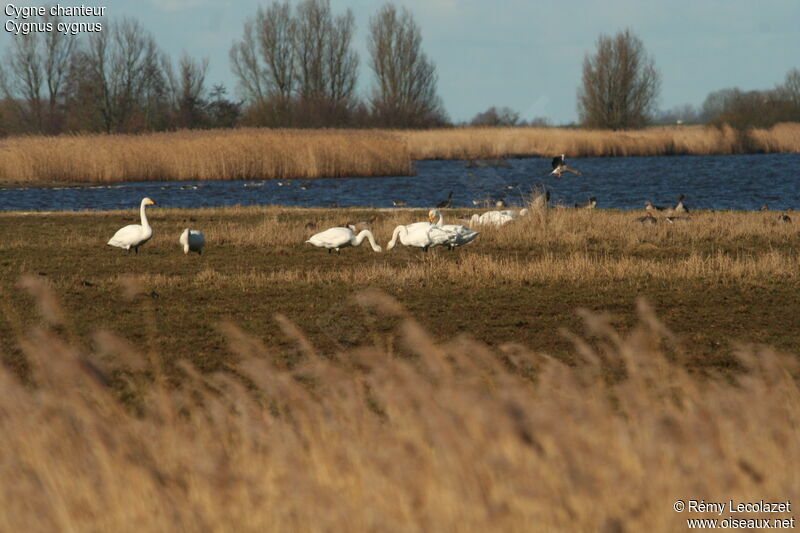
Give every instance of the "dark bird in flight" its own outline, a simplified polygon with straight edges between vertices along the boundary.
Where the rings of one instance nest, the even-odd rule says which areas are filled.
[[[583,173],[571,168],[566,164],[565,159],[565,155],[561,154],[560,156],[557,156],[552,159],[552,164],[553,170],[549,173],[554,175],[558,178],[560,178],[562,173],[567,172],[571,172],[578,175]]]

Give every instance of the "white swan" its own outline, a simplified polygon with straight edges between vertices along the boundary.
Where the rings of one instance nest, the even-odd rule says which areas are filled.
[[[480,225],[490,225],[496,227],[500,227],[514,219],[510,214],[502,211],[489,211],[480,215],[475,214],[471,217],[470,224],[471,226]]]
[[[401,225],[396,227],[393,232],[391,240],[387,245],[387,250],[391,250],[395,246],[398,239],[402,245],[421,248],[425,253],[434,244],[430,235],[430,230],[434,225],[429,222],[419,222],[406,225]]]
[[[202,250],[205,244],[205,238],[203,233],[197,230],[193,230],[186,228],[180,236],[179,241],[183,248],[185,254],[187,254],[191,251],[199,253],[197,254],[202,254]]]
[[[140,212],[141,224],[132,224],[119,229],[107,243],[106,245],[123,248],[129,251],[132,249],[138,254],[138,248],[149,240],[153,236],[153,231],[148,222],[145,212],[146,205],[155,205],[155,202],[149,198],[143,198],[140,205]]]
[[[327,248],[329,253],[334,250],[338,253],[340,248],[351,246],[356,247],[360,245],[366,237],[375,252],[381,252],[382,248],[377,244],[372,233],[365,229],[356,235],[352,226],[350,227],[336,227],[325,230],[310,237],[306,242],[318,247]]]
[[[456,247],[461,246],[473,241],[480,233],[461,225],[444,224],[444,217],[438,209],[434,209],[429,212],[429,218],[433,224],[429,231],[429,235],[434,245],[446,245],[451,251]]]

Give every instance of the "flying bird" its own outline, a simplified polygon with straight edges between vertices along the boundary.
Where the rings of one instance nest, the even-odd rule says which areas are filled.
[[[556,176],[556,178],[560,178],[563,172],[571,172],[578,175],[583,173],[574,169],[573,169],[566,164],[565,158],[565,154],[561,154],[560,156],[557,156],[552,159],[552,166],[553,170],[549,173]]]

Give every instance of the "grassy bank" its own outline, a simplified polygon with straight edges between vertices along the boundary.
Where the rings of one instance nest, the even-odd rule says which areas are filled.
[[[780,124],[768,130],[752,130],[742,134],[733,130],[698,126],[658,128],[617,132],[551,128],[463,128],[415,131],[364,130],[284,130],[250,129],[198,131],[133,135],[76,135],[53,137],[21,137],[4,139],[0,144],[0,183],[109,182],[113,181],[314,178],[318,177],[407,175],[413,173],[413,160],[495,158],[511,156],[544,156],[565,153],[571,157],[694,154],[729,154],[753,152],[800,152],[800,124]]]
[[[800,410],[798,357],[800,353],[800,277],[797,252],[800,238],[794,224],[772,225],[775,213],[693,213],[690,224],[640,227],[633,213],[555,210],[482,233],[476,242],[452,252],[398,249],[376,255],[365,246],[335,255],[302,243],[308,221],[323,227],[369,218],[369,211],[260,208],[150,211],[156,236],[136,256],[103,245],[116,228],[136,220],[136,212],[25,214],[0,212],[0,348],[5,362],[0,377],[0,530],[209,531],[675,531],[703,515],[673,512],[676,499],[796,501],[800,491],[797,471]],[[186,225],[205,230],[209,245],[203,256],[183,256],[176,239]],[[373,231],[384,245],[394,224],[422,218],[422,211],[382,211]]]

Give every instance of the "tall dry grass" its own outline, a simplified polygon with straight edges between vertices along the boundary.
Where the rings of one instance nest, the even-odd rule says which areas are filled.
[[[800,123],[777,124],[768,130],[758,129],[740,132],[728,126],[718,128],[707,126],[662,127],[627,131],[615,131],[551,128],[465,128],[446,130],[409,131],[403,133],[413,159],[460,159],[493,158],[515,155],[550,157],[563,153],[573,157],[604,156],[653,156],[687,154],[701,155],[758,152],[800,152]]]
[[[514,343],[491,348],[462,336],[439,344],[395,301],[374,291],[355,295],[374,328],[373,343],[327,359],[317,356],[314,346],[284,316],[275,318],[303,358],[290,369],[270,348],[231,325],[224,325],[232,356],[231,372],[203,376],[186,364],[182,381],[170,387],[162,380],[157,357],[144,355],[127,340],[103,331],[95,335],[91,350],[80,350],[66,340],[69,325],[43,281],[27,277],[22,284],[39,297],[46,324],[20,336],[32,369],[32,383],[24,385],[0,368],[0,531],[508,531],[673,531],[686,529],[686,519],[700,516],[672,511],[675,500],[796,501],[799,491],[800,400],[798,359],[767,350],[738,352],[744,371],[734,377],[698,379],[684,370],[682,346],[644,303],[639,303],[639,325],[623,338],[603,317],[583,312],[587,335],[571,333],[578,363],[571,367]],[[391,318],[399,325],[389,333],[377,326]]]
[[[56,137],[9,137],[0,143],[0,183],[49,182],[94,182],[160,180],[275,179],[353,176],[363,177],[413,174],[413,160],[494,158],[510,156],[544,156],[566,153],[572,157],[693,154],[728,154],[754,152],[800,152],[800,124],[777,124],[768,130],[737,131],[727,127],[721,129],[699,126],[658,128],[618,132],[556,128],[461,128],[419,131],[360,130],[288,130],[250,129],[193,131],[136,135],[67,135]]]
[[[253,179],[271,179],[395,175],[408,175],[413,169],[407,149],[393,134],[376,131],[314,130],[275,130],[250,128],[230,130],[188,131],[134,135],[64,135],[56,137],[18,137],[5,139],[0,145],[0,182],[93,182],[171,180]]]

